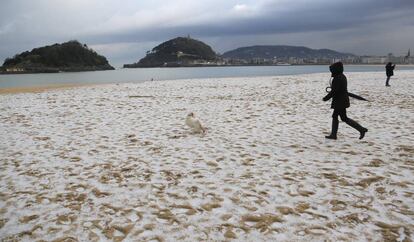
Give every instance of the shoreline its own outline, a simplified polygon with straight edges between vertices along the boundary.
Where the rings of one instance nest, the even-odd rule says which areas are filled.
[[[52,90],[68,89],[70,88],[85,87],[99,85],[103,85],[101,84],[83,84],[77,83],[79,84],[60,84],[44,85],[38,86],[20,87],[4,88],[0,88],[0,95],[14,94],[25,93],[39,93]]]
[[[125,84],[135,84],[147,82],[152,82],[150,81],[135,82],[114,82],[106,83],[108,82],[102,83],[75,83],[57,84],[53,84],[34,86],[10,87],[6,87],[4,88],[0,87],[0,95],[16,94],[23,93],[39,93],[54,90],[64,89],[85,87],[98,86],[110,85]],[[257,78],[278,77],[283,76],[287,77],[291,76],[293,77],[297,76],[310,75],[316,75],[323,74],[326,72],[317,72],[313,73],[289,74],[284,74],[269,76],[247,76],[241,77],[237,76],[231,77],[222,77],[190,78],[171,79],[159,80],[155,80],[158,82],[163,81],[190,80],[206,80],[215,79],[220,78],[218,79],[251,78]],[[356,72],[349,71],[351,72],[345,72],[346,75],[357,73],[378,73],[378,71],[365,71],[361,72],[355,71]],[[413,71],[413,70],[400,70],[400,72]],[[328,76],[329,74],[327,71],[326,73]]]
[[[233,70],[231,68],[223,69],[219,68],[212,74],[206,73],[205,68],[201,68],[189,74],[181,68],[177,71],[166,68],[160,68],[155,71],[149,71],[149,68],[118,69],[112,72],[101,74],[103,72],[86,72],[82,74],[54,73],[48,74],[32,74],[0,76],[0,94],[41,92],[52,89],[60,88],[75,87],[87,85],[92,85],[130,83],[137,83],[149,81],[154,78],[157,81],[187,79],[185,80],[196,79],[223,78],[231,78],[258,77],[264,78],[270,76],[291,76],[324,73],[328,73],[328,67],[307,67],[308,69],[300,69],[303,67],[282,66],[273,71],[273,67],[262,67],[266,69],[248,69],[248,67],[238,67],[234,66],[233,68],[242,68]],[[378,69],[367,69],[360,65],[347,65],[350,67],[344,72],[350,74],[363,72],[367,73],[380,71],[383,72],[383,68],[375,67]],[[414,71],[411,67],[407,69],[401,68],[397,68],[398,73],[402,71]],[[138,71],[139,69],[144,71]]]

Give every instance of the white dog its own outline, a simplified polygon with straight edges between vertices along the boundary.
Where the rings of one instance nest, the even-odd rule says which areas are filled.
[[[185,121],[186,125],[190,127],[194,132],[199,133],[203,133],[203,135],[206,131],[206,129],[202,126],[201,122],[197,119],[195,117],[194,112],[193,114],[192,112],[188,114]]]

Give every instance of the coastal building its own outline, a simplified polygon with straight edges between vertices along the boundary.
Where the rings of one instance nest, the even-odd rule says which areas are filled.
[[[12,67],[10,68],[6,68],[6,72],[23,72],[26,70],[23,68],[16,67]]]
[[[411,57],[410,48],[405,56],[395,56],[391,53],[389,53],[387,57],[387,61],[390,62],[397,64],[414,64],[414,58],[412,55]]]
[[[351,55],[340,58],[325,56],[317,58],[311,57],[303,57],[287,56],[279,57],[275,56],[271,58],[256,58],[242,59],[224,58],[222,59],[226,65],[278,65],[281,63],[285,63],[293,65],[328,65],[340,61],[346,64],[371,64],[384,65],[388,62],[392,62],[396,64],[414,64],[414,58],[411,54],[409,49],[407,54],[399,56],[394,56],[391,52],[386,56],[357,56]]]
[[[361,63],[364,64],[384,64],[388,61],[388,57],[382,56],[362,56],[361,59]]]
[[[266,64],[270,61],[264,58],[252,58],[250,62],[252,64],[259,65]]]
[[[404,58],[404,64],[414,64],[414,56],[411,56],[410,49],[409,49],[406,56]]]

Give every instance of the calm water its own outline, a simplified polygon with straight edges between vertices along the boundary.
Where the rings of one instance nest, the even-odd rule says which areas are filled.
[[[121,69],[109,71],[83,72],[73,73],[32,74],[0,75],[0,88],[40,86],[62,84],[88,84],[111,83],[140,82],[147,81],[152,79],[157,80],[187,79],[198,78],[240,77],[253,76],[265,76],[286,75],[316,73],[328,73],[328,65],[317,65],[315,66],[258,66],[236,67],[198,67],[190,68],[149,68],[127,69]],[[376,71],[385,72],[384,66],[348,65],[345,68],[346,72],[355,72]],[[414,70],[414,66],[397,66],[397,70]]]

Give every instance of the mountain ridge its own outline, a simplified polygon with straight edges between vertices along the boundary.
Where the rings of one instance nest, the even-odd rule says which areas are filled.
[[[348,53],[344,53],[329,49],[325,48],[321,49],[312,49],[307,47],[301,46],[279,45],[254,45],[252,46],[240,47],[226,52],[221,55],[224,58],[242,59],[263,58],[267,59],[278,58],[288,58],[292,57],[299,58],[338,58],[355,57],[355,55]]]

